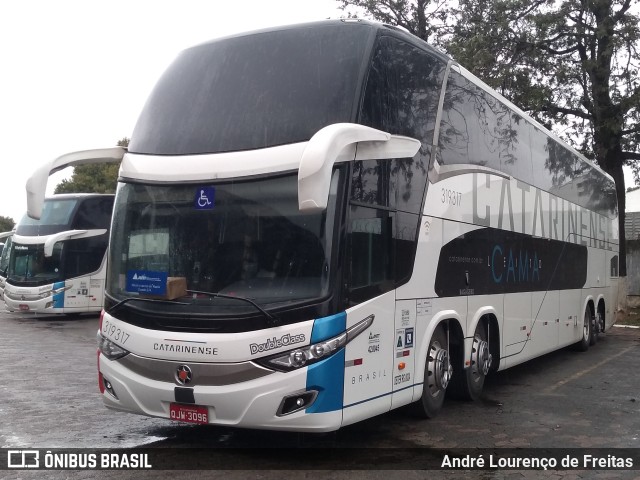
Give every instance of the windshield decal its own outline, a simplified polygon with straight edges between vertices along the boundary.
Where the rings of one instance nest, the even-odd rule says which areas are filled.
[[[197,210],[202,210],[213,209],[215,205],[215,187],[210,186],[198,187],[194,200],[194,208]]]
[[[127,273],[127,277],[126,288],[128,292],[134,292],[151,295],[165,295],[167,287],[167,282],[168,276],[167,272],[136,270],[129,270]]]

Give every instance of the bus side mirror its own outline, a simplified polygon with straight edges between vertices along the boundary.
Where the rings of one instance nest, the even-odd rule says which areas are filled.
[[[302,155],[298,175],[298,192],[299,210],[307,212],[321,211],[327,208],[332,170],[335,163],[347,161],[384,159],[389,158],[412,158],[418,151],[421,145],[420,141],[409,137],[394,135],[362,125],[347,123],[340,123],[327,126],[318,131],[309,141]]]
[[[27,195],[27,215],[32,218],[37,219],[41,217],[48,179],[50,175],[69,166],[94,163],[113,163],[121,161],[126,151],[124,147],[110,147],[112,148],[94,149],[68,153],[61,156],[40,166],[31,176],[27,181],[26,185]]]

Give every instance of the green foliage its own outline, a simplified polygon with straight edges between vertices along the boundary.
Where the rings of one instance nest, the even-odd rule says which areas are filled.
[[[0,233],[4,232],[8,232],[12,230],[15,226],[15,221],[10,217],[0,216]]]
[[[107,163],[102,164],[89,164],[76,166],[70,179],[64,179],[55,187],[54,194],[69,193],[115,193],[117,185],[117,180],[119,168],[119,164]],[[129,139],[125,137],[117,142],[118,146],[128,147]]]
[[[117,177],[119,168],[119,164],[89,164],[74,166],[74,171],[70,179],[63,179],[56,187],[54,193],[58,194],[63,193],[115,193],[117,182]]]
[[[440,34],[451,27],[447,24],[449,13],[446,0],[340,0],[341,7],[350,17],[367,16],[383,23],[402,27],[418,37],[434,45],[440,45]]]

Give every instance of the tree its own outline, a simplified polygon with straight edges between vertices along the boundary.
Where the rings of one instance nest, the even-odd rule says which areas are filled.
[[[8,232],[12,230],[15,226],[15,221],[10,217],[0,216],[0,233],[4,232]],[[5,240],[0,240],[0,241],[4,241]]]
[[[637,16],[631,12],[639,6],[639,0],[459,0],[458,5],[445,8],[450,24],[442,26],[440,42],[456,60],[510,100],[561,136],[588,157],[593,159],[615,179],[619,213],[620,255],[620,276],[626,276],[626,263],[624,226],[625,192],[623,165],[631,165],[639,182],[640,138],[640,82],[637,77],[640,64],[640,28]],[[398,16],[410,31],[420,33],[418,10],[426,8],[430,3],[407,0],[389,1],[341,0],[343,7],[354,6],[362,8],[375,19],[390,22],[391,17],[383,18],[380,13],[382,8],[405,14]]]
[[[359,13],[364,13],[381,22],[393,25],[401,26],[420,38],[435,45],[440,45],[441,33],[450,28],[447,24],[449,13],[446,0],[340,0],[342,9],[347,12],[350,17],[357,17]]]
[[[119,168],[119,164],[108,163],[96,164],[79,165],[74,168],[73,173],[70,179],[64,179],[55,187],[54,194],[65,193],[115,193]],[[118,146],[128,147],[129,139],[125,137],[117,142]]]

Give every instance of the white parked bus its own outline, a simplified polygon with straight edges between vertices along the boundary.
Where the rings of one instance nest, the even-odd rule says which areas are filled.
[[[445,55],[400,29],[364,21],[328,21],[259,31],[212,41],[183,51],[164,74],[143,109],[126,153],[112,151],[113,161],[122,158],[111,232],[105,306],[99,329],[99,383],[105,405],[112,409],[189,422],[292,431],[330,431],[405,405],[426,418],[438,414],[446,393],[473,400],[480,395],[486,375],[572,344],[585,351],[612,323],[617,284],[618,235],[615,189],[611,178]],[[93,161],[106,155],[84,152],[76,161]]]
[[[100,312],[103,306],[106,269],[106,257],[114,195],[104,194],[60,194],[44,199],[42,214],[38,221],[25,214],[16,227],[15,232],[0,259],[0,273],[4,278],[4,297],[6,308],[11,311],[42,313],[68,313]]]
[[[3,240],[0,243],[0,300],[4,300],[4,292],[6,276],[6,268],[8,264],[8,254],[10,250],[11,243],[13,234],[15,233],[15,228],[14,230],[0,233],[0,240]]]

